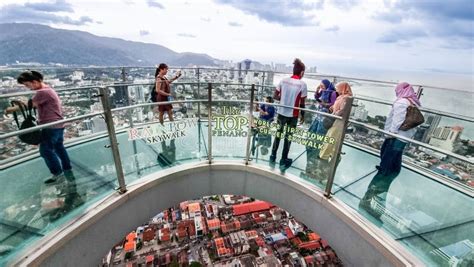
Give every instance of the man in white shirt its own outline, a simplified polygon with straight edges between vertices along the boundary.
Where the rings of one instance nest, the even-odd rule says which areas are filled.
[[[279,125],[279,128],[273,144],[272,151],[270,158],[270,163],[274,163],[276,159],[276,156],[281,138],[284,137],[284,145],[280,162],[281,167],[287,168],[291,166],[293,160],[288,158],[288,155],[291,143],[287,138],[291,135],[289,129],[297,127],[297,123],[300,112],[297,108],[305,108],[305,100],[307,96],[307,84],[301,80],[304,74],[305,66],[299,58],[294,60],[293,76],[283,79],[276,88],[274,95],[274,99],[280,100],[280,105],[288,106],[290,107],[278,107],[277,113],[278,115],[277,121]],[[302,120],[304,117],[304,113],[302,110],[301,114]]]

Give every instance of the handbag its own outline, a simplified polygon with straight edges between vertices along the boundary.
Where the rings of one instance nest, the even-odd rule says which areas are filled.
[[[14,119],[20,131],[21,130],[37,126],[36,122],[36,111],[33,107],[32,99],[29,99],[27,107],[23,102],[17,101],[12,101],[11,104],[13,106],[18,105],[20,109],[22,115],[24,119],[20,125],[17,114],[15,111],[13,114]],[[32,145],[37,145],[41,143],[41,130],[37,130],[29,133],[19,135],[19,139],[23,142]],[[34,116],[32,115],[34,111]]]
[[[399,128],[399,130],[406,131],[416,127],[420,125],[425,121],[424,117],[421,112],[415,104],[409,98],[405,98],[410,102],[410,104],[407,108],[407,112],[405,118],[405,119]]]

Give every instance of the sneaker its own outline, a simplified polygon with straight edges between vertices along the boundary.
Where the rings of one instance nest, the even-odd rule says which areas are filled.
[[[52,176],[44,181],[45,184],[50,184],[55,183],[62,179],[63,177],[64,179],[64,175],[62,172],[61,174],[55,175]]]
[[[271,155],[269,160],[271,164],[272,163],[275,163],[276,160],[276,156],[275,155]]]
[[[285,159],[281,159],[280,161],[280,165],[286,167],[284,168],[289,168],[292,164],[293,160],[289,158]]]

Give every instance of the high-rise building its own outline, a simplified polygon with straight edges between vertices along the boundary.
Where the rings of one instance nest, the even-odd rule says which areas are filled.
[[[264,84],[267,85],[271,85],[269,86],[273,85],[274,79],[274,72],[266,72],[265,75],[265,79]]]
[[[245,68],[246,72],[251,68],[251,63],[253,62],[249,59],[247,59],[242,62],[245,64]]]
[[[455,143],[459,140],[460,135],[462,134],[463,128],[464,127],[458,126],[450,127],[446,126],[444,127],[439,127],[435,129],[430,139],[429,144],[446,150],[448,151],[452,151]]]
[[[243,79],[242,74],[242,64],[240,61],[238,64],[237,62],[238,74],[238,82],[241,83],[242,83]]]
[[[93,124],[92,120],[88,119],[87,119],[83,121],[82,124],[83,130],[92,130],[93,128]]]
[[[431,115],[431,114],[426,117],[426,120],[424,124],[428,128],[424,134],[423,138],[421,139],[428,143],[433,133],[438,127],[441,120],[441,116],[439,115]]]

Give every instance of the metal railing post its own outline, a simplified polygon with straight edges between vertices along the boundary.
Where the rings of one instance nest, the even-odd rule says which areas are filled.
[[[106,122],[109,139],[116,170],[119,187],[118,189],[119,193],[124,193],[127,191],[124,178],[124,174],[123,170],[117,141],[115,131],[112,114],[110,106],[107,87],[100,87],[100,93],[102,105],[103,105],[105,121]]]
[[[138,155],[137,142],[134,138],[134,140],[132,140],[133,152],[134,159],[135,161],[135,165],[137,172],[138,175],[140,175],[140,169],[139,162],[137,157]],[[130,128],[132,128],[134,127],[133,116],[133,109],[129,109],[127,112],[129,123]],[[132,105],[135,103],[132,103],[132,99],[130,98],[129,85],[126,85],[125,89],[126,95],[127,93],[128,105]],[[142,112],[141,108],[139,108],[139,112]]]
[[[198,86],[198,90],[197,88],[198,94],[198,98],[199,100],[201,96],[200,89],[200,68],[197,68],[197,72]],[[198,104],[198,122],[200,122],[201,108],[200,101]]]
[[[200,136],[201,132],[201,104],[202,103],[198,102],[198,141],[199,153],[201,150],[201,140]],[[200,88],[200,68],[197,68],[197,76],[198,82],[197,95],[198,95],[197,99],[201,99]]]
[[[208,161],[210,165],[212,162],[212,84],[210,83],[208,83]]]
[[[343,124],[339,132],[336,137],[336,146],[332,157],[329,162],[330,166],[330,171],[328,176],[328,180],[325,191],[325,195],[328,199],[331,195],[331,192],[333,184],[338,163],[340,162],[341,152],[348,123],[351,111],[354,98],[349,96],[346,101],[347,101],[345,108],[342,115],[341,114]],[[333,123],[337,124],[337,120]]]
[[[421,86],[419,86],[417,92],[417,96],[419,100],[423,94],[423,92],[424,88]]]
[[[254,104],[255,84],[252,84],[251,89],[250,100],[250,104],[248,122],[247,140],[246,149],[246,155],[245,164],[247,165],[249,164],[250,156],[250,147],[252,135],[253,116]]]

